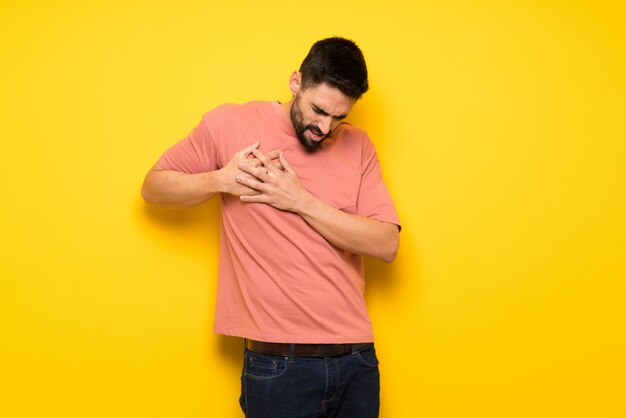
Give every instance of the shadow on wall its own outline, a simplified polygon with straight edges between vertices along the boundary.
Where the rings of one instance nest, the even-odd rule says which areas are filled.
[[[152,223],[158,225],[159,229],[163,229],[177,233],[191,231],[201,231],[203,236],[207,237],[207,230],[211,230],[215,229],[219,232],[219,217],[219,203],[217,198],[197,206],[184,208],[173,208],[157,206],[145,203],[139,196],[137,204],[141,206],[141,214]],[[211,228],[210,225],[217,225],[217,228]]]
[[[243,338],[227,336],[217,334],[213,334],[216,339],[217,351],[219,354],[220,361],[226,362],[229,366],[231,368],[240,372],[242,365],[244,346],[244,340]]]
[[[217,278],[217,258],[215,249],[219,249],[220,212],[219,198],[215,198],[203,204],[188,208],[166,208],[147,204],[139,197],[136,203],[136,213],[148,226],[143,228],[145,233],[167,247],[169,251],[185,254],[195,259],[205,260],[207,264],[207,271],[210,276]],[[218,353],[220,362],[225,362],[235,375],[241,371],[244,342],[242,338],[224,336],[213,333],[213,315],[215,307],[215,292],[218,282],[209,278],[208,313],[206,320],[206,343],[215,347]]]
[[[364,258],[365,280],[365,296],[366,302],[370,302],[370,298],[378,298],[391,293],[395,283],[397,283],[397,276],[398,272],[394,263],[388,264],[379,260],[368,258]]]
[[[215,199],[200,205],[188,208],[166,208],[147,204],[139,197],[137,201],[137,216],[141,218],[144,233],[174,252],[181,253],[204,260],[208,260],[207,254],[212,254],[211,248],[219,248],[219,201]],[[216,267],[208,266],[216,271]]]

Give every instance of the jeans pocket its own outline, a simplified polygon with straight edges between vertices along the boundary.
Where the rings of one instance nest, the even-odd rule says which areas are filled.
[[[378,358],[377,358],[374,346],[371,346],[356,352],[355,354],[363,365],[367,367],[373,368],[377,368],[379,364]]]
[[[273,379],[282,376],[287,370],[288,360],[282,357],[259,354],[251,352],[245,357],[244,377],[257,380],[264,380]]]

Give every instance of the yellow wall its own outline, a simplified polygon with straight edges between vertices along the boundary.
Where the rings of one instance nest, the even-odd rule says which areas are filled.
[[[166,148],[185,135],[208,109],[223,102],[289,98],[287,79],[315,40],[336,34],[354,38],[364,50],[371,71],[371,91],[357,105],[351,119],[369,131],[378,148],[403,224],[400,255],[392,266],[369,260],[367,297],[382,359],[382,417],[474,418],[533,417],[625,417],[626,229],[626,12],[620,1],[317,1],[313,2],[109,1],[5,1],[0,2],[0,236],[0,417],[237,417],[241,341],[212,335],[218,228],[215,202],[191,210],[173,211],[146,207],[138,193],[144,174]]]

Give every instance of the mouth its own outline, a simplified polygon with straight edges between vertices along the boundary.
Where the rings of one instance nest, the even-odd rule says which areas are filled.
[[[309,128],[310,136],[311,134],[311,139],[315,141],[319,141],[323,139],[326,135],[319,131]]]

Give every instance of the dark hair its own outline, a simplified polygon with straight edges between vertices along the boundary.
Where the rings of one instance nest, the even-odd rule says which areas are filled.
[[[349,97],[358,99],[369,89],[367,69],[364,57],[360,49],[353,41],[338,37],[331,37],[317,42],[313,45],[301,65],[300,70],[302,75],[301,86],[304,89],[324,83],[336,88]]]

